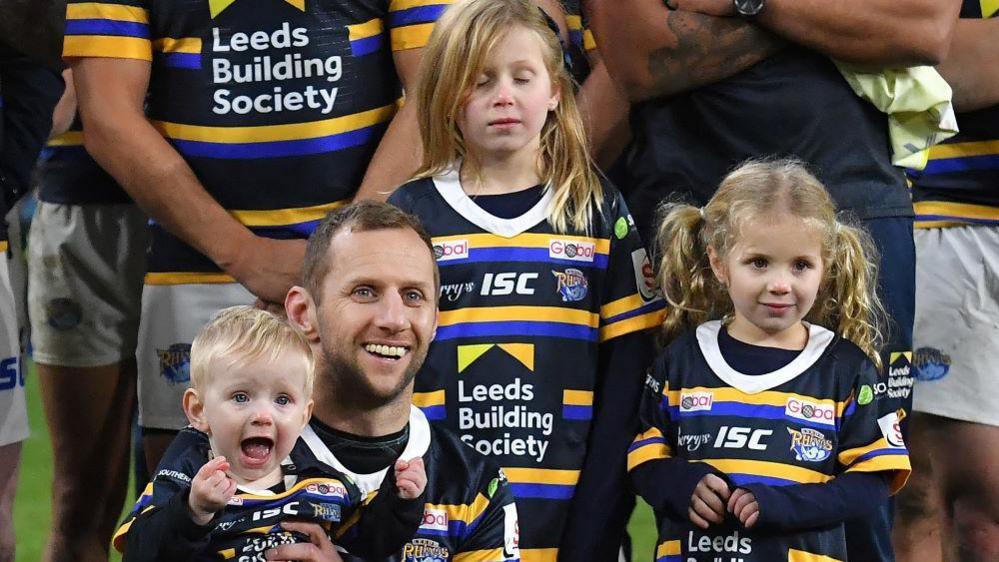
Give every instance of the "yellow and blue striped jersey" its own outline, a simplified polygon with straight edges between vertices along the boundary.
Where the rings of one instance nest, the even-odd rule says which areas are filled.
[[[726,362],[718,346],[719,321],[711,321],[674,340],[655,363],[648,378],[642,408],[643,431],[635,439],[628,453],[629,470],[658,459],[679,458],[694,463],[704,463],[725,474],[734,485],[761,484],[771,486],[826,483],[846,472],[883,472],[891,476],[889,487],[893,493],[904,484],[910,469],[907,451],[901,438],[895,413],[879,418],[874,401],[876,369],[859,348],[819,326],[811,325],[807,347],[788,364],[774,372],[748,376]],[[747,529],[731,522],[703,531],[686,519],[658,512],[659,544],[655,560],[713,562],[719,558],[758,562],[846,559],[846,545],[842,525],[776,533],[771,530]]]
[[[623,361],[600,368],[600,362],[621,337],[649,337],[643,332],[660,325],[665,304],[656,292],[649,261],[620,194],[608,185],[602,211],[594,218],[592,232],[557,233],[545,215],[553,195],[547,189],[530,211],[509,220],[489,214],[464,193],[456,172],[404,184],[389,201],[417,216],[430,232],[441,276],[439,327],[423,368],[417,376],[415,401],[431,420],[458,433],[463,442],[497,460],[507,475],[519,509],[527,515],[521,521],[521,555],[525,561],[555,560],[570,504],[580,482],[601,385],[627,386],[634,382],[637,394],[647,362],[633,365]],[[622,435],[621,455],[631,436]]]
[[[393,60],[393,52],[422,47],[449,0],[110,0],[95,2],[72,0],[68,3],[64,56],[125,58],[149,61],[152,66],[147,105],[148,118],[190,166],[207,191],[237,219],[259,235],[280,238],[305,238],[328,211],[351,199],[386,128],[395,113],[402,93]],[[219,280],[218,267],[159,228],[154,226],[148,283],[164,283]]]
[[[916,216],[915,227],[920,228],[935,228],[962,225],[999,226],[999,105],[971,112],[958,114],[959,134],[929,149],[927,167],[921,171],[909,171]],[[993,0],[964,0],[960,17],[970,19],[993,18],[999,16],[999,4]]]

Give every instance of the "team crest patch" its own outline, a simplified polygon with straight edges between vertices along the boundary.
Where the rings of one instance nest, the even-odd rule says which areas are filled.
[[[794,452],[796,460],[800,461],[815,462],[820,462],[826,460],[831,454],[833,446],[832,441],[826,438],[820,431],[809,428],[803,428],[799,431],[794,429],[788,428],[787,429],[791,437],[791,445],[790,450]]]
[[[588,282],[586,277],[581,270],[573,268],[569,268],[562,272],[553,270],[552,273],[555,277],[557,281],[557,290],[564,302],[577,302],[582,300],[586,297],[588,290]]]
[[[190,382],[190,356],[191,344],[171,344],[167,350],[157,349],[157,354],[159,358],[161,374],[168,381],[172,384],[178,384]]]
[[[315,518],[320,520],[334,522],[341,522],[341,506],[337,504],[324,502],[320,503],[309,502]]]
[[[951,357],[937,349],[926,347],[916,349],[913,364],[914,365],[916,378],[921,381],[935,381],[943,378],[948,374],[951,364]]]
[[[45,306],[48,326],[60,331],[66,331],[77,327],[82,322],[82,310],[80,305],[74,300],[67,298],[54,298]]]
[[[446,562],[451,557],[448,548],[433,540],[421,538],[415,538],[404,545],[402,552],[402,562]]]

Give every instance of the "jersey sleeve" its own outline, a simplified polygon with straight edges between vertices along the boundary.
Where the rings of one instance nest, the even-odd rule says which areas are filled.
[[[892,412],[878,419],[878,410],[874,398],[874,385],[877,379],[874,364],[864,360],[844,408],[843,420],[839,432],[839,445],[838,460],[841,472],[889,472],[889,487],[892,494],[898,491],[905,483],[911,470],[907,449],[903,441],[898,425],[898,416]]]
[[[392,51],[398,51],[423,47],[427,44],[435,22],[453,0],[391,0],[389,4],[388,25]]]
[[[153,479],[145,488],[126,520],[116,532],[113,538],[114,547],[125,554],[125,560],[162,560],[181,559],[192,552],[207,546],[210,525],[202,527],[194,524],[187,515],[186,504],[192,478],[206,461],[206,457],[199,453],[208,440],[203,435],[189,431],[181,431],[166,451]]]
[[[600,310],[600,341],[605,342],[626,334],[658,327],[663,320],[665,304],[656,287],[652,267],[633,220],[621,195],[615,192],[610,208],[606,211],[611,221],[611,236],[610,251]]]
[[[92,57],[103,57],[132,59],[152,61],[152,46],[148,4],[148,0],[112,0],[104,2],[90,2],[78,0],[69,0],[67,4],[65,37],[63,51],[63,58]]]
[[[453,562],[499,562],[520,560],[519,541],[519,525],[516,505],[506,477],[500,469],[495,469],[492,478],[480,483],[476,497],[472,504],[468,505],[463,516],[466,526],[466,535],[458,550],[452,558]]]

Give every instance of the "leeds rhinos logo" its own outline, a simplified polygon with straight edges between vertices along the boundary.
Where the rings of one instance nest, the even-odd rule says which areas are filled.
[[[176,384],[187,383],[190,379],[190,344],[174,344],[169,346],[167,350],[157,349],[156,351],[160,361],[160,367],[161,375],[165,378],[172,384]]]
[[[444,562],[449,560],[449,550],[436,541],[430,539],[414,538],[402,548],[402,562]]]
[[[825,438],[824,434],[817,430],[809,428],[803,428],[799,431],[788,427],[787,429],[791,436],[791,445],[790,450],[794,452],[796,460],[800,461],[815,462],[820,462],[825,460],[830,456],[833,446],[832,441]]]
[[[569,268],[563,272],[557,271],[551,271],[557,281],[557,290],[564,302],[575,302],[583,300],[586,296],[588,291],[588,281],[581,269]]]

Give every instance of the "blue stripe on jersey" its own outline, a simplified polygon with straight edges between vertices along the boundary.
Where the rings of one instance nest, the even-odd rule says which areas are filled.
[[[657,311],[666,308],[666,301],[659,299],[632,310],[604,319],[603,324],[610,324],[651,312]]]
[[[886,455],[908,455],[908,450],[905,448],[882,448],[871,451],[855,459],[851,466],[855,465],[875,457]]]
[[[565,266],[582,267],[595,267],[599,269],[606,269],[608,264],[608,256],[604,254],[595,254],[593,263],[550,258],[548,248],[522,248],[510,247],[488,248],[473,248],[469,248],[469,257],[462,259],[438,261],[439,268],[470,263],[497,262],[546,262]]]
[[[930,160],[921,175],[945,173],[974,170],[986,170],[999,169],[999,155],[984,155],[980,156],[972,156],[956,158],[950,158],[935,160]]]
[[[851,401],[848,405],[844,410],[842,416],[847,417],[851,415],[855,412],[857,405],[856,401]]]
[[[667,555],[662,557],[657,558],[655,562],[683,562],[682,555]]]
[[[710,410],[705,410],[681,412],[679,406],[669,406],[670,416],[676,419],[699,416],[727,416],[762,419],[786,420],[802,426],[827,429],[836,426],[836,424],[807,420],[786,415],[784,406],[778,406],[751,404],[744,404],[736,402],[715,402]]]
[[[665,443],[665,439],[662,437],[653,437],[645,440],[637,441],[632,443],[627,452],[629,453],[637,449],[647,445],[659,443]]]
[[[774,477],[750,474],[736,473],[726,474],[735,484],[740,485],[751,484],[756,483],[774,486],[785,486],[799,484],[801,483],[793,480]]]
[[[962,223],[977,225],[990,226],[999,225],[999,220],[995,219],[969,218],[959,215],[919,214],[917,216],[917,220],[921,222],[932,221],[954,221]]]
[[[435,340],[441,341],[466,337],[511,336],[531,336],[554,337],[592,341],[598,341],[598,330],[590,327],[573,324],[550,322],[520,321],[509,321],[507,322],[487,322],[461,323],[439,327]]]
[[[510,488],[516,499],[526,498],[562,500],[567,500],[573,498],[575,485],[528,483],[510,483]]]
[[[436,421],[446,419],[446,407],[443,405],[434,405],[436,406],[419,407],[428,420]]]
[[[592,406],[574,405],[563,405],[563,418],[570,420],[588,420],[592,419]]]
[[[181,154],[192,157],[228,159],[252,159],[310,155],[332,152],[365,144],[387,126],[382,123],[360,129],[322,137],[308,139],[249,143],[221,143],[173,139],[169,139]]]
[[[201,55],[194,53],[178,53],[163,53],[158,56],[156,60],[161,61],[164,66],[172,68],[193,69],[197,70],[201,68]]]
[[[583,34],[582,30],[569,30],[569,38],[570,44],[575,45],[581,47],[583,46]]]
[[[80,19],[66,21],[65,35],[98,35],[149,38],[149,29],[147,24],[132,22],[103,19]]]
[[[435,22],[449,5],[440,3],[439,5],[433,5],[419,6],[390,13],[388,19],[390,27],[399,27],[416,24]]]
[[[350,43],[352,55],[356,57],[366,55],[377,51],[381,49],[384,43],[384,37],[381,35],[376,35],[367,37],[351,41]]]

